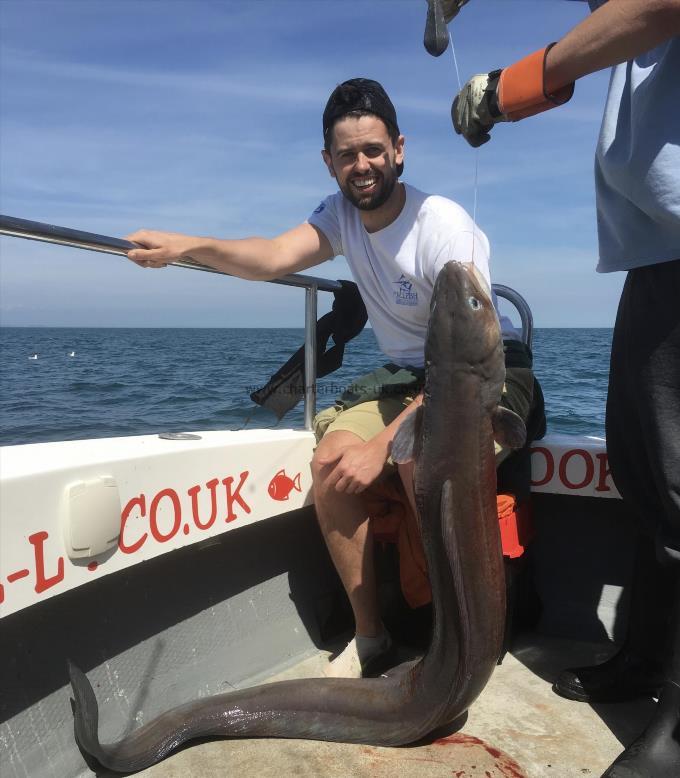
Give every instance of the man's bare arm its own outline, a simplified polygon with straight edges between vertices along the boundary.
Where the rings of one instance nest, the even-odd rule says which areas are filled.
[[[628,61],[670,39],[680,35],[680,0],[609,0],[555,44],[551,44],[502,69],[475,75],[465,85],[454,100],[451,114],[455,131],[463,136],[472,146],[477,147],[489,141],[492,128],[499,122],[518,121],[564,104],[571,98],[576,80],[590,73]]]
[[[680,35],[680,0],[609,0],[564,36],[548,53],[546,60],[545,85],[548,92],[552,93],[586,75],[632,59],[671,38]]]
[[[139,244],[141,248],[130,251],[128,257],[141,266],[157,268],[181,258],[189,258],[231,275],[250,280],[268,280],[315,266],[333,257],[334,253],[329,242],[321,230],[308,223],[304,223],[272,239],[257,237],[233,240],[193,236],[176,233],[141,230],[126,236],[127,240]]]

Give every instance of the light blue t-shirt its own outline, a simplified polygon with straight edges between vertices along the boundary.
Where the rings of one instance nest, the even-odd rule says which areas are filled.
[[[597,272],[620,271],[680,259],[680,38],[674,37],[652,50],[613,68],[595,159],[595,174],[600,255]],[[593,12],[607,0],[587,0]]]

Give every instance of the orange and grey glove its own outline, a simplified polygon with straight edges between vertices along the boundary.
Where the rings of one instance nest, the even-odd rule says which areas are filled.
[[[490,139],[490,131],[495,124],[502,121],[517,121],[565,103],[573,96],[574,82],[549,95],[545,88],[545,62],[548,51],[555,44],[551,44],[504,69],[473,76],[462,89],[454,100],[451,111],[454,128],[458,134],[462,134],[471,146],[478,147]]]

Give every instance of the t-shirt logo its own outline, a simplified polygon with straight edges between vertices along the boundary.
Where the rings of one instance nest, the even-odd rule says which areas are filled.
[[[320,214],[325,208],[326,207],[325,202],[323,202],[312,212],[315,214]]]
[[[403,273],[398,280],[393,283],[398,287],[394,292],[395,303],[398,305],[415,306],[418,304],[418,297],[417,292],[413,290],[413,284]]]

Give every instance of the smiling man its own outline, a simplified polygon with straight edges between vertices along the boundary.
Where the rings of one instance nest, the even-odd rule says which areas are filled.
[[[426,194],[400,181],[404,166],[404,138],[400,133],[394,106],[380,84],[368,79],[353,79],[338,86],[330,96],[323,115],[323,160],[341,190],[322,201],[306,222],[277,237],[222,240],[142,230],[127,237],[143,247],[130,252],[128,257],[142,266],[160,267],[184,255],[241,278],[267,280],[311,267],[342,254],[346,258],[363,299],[380,349],[390,362],[356,381],[332,407],[318,413],[314,425],[319,442],[312,464],[314,498],[318,519],[332,558],[350,600],[356,623],[356,636],[330,665],[327,675],[355,677],[379,672],[390,651],[391,640],[381,621],[376,594],[370,523],[361,493],[381,476],[397,471],[389,458],[392,439],[401,422],[421,404],[425,341],[431,296],[438,271],[449,261],[472,263],[489,287],[488,241],[461,206],[445,198]],[[534,387],[529,353],[514,374],[508,370],[506,403],[526,421]],[[399,465],[398,471],[413,507],[412,465]],[[507,321],[503,337],[523,346]],[[498,460],[506,454],[497,447]]]

